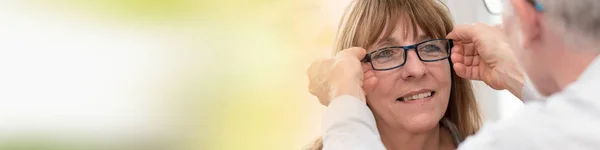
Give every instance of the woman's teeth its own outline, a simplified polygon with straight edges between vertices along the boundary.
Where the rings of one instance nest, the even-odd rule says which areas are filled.
[[[402,100],[405,101],[415,100],[425,98],[432,96],[433,92],[427,92],[423,93],[417,94],[411,96],[403,97]]]

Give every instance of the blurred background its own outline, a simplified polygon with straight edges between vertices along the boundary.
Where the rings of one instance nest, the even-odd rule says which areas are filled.
[[[307,78],[304,72],[312,60],[330,56],[338,22],[350,0],[101,0],[0,0],[0,150],[235,150],[239,149],[266,150],[301,149],[320,136],[321,116],[325,109],[307,90]],[[476,81],[476,91],[486,120],[491,121],[507,117],[523,105],[507,91],[495,91]],[[493,24],[501,23],[500,16],[489,14],[481,0],[443,0],[451,11],[456,23],[483,22]]]

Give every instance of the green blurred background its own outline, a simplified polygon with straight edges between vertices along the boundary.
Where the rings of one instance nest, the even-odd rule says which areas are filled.
[[[68,118],[61,121],[52,120],[36,122],[35,114],[44,112],[27,111],[29,105],[12,112],[5,110],[5,122],[12,122],[14,126],[29,125],[18,129],[0,125],[0,133],[5,132],[0,141],[0,150],[114,149],[225,150],[244,149],[268,150],[301,149],[319,136],[321,115],[325,109],[307,91],[307,79],[305,71],[311,61],[330,54],[338,22],[348,0],[135,0],[29,0],[25,1],[2,1],[6,34],[2,35],[2,40],[29,44],[14,44],[0,48],[5,57],[12,57],[10,51],[23,51],[27,46],[54,40],[53,35],[74,34],[89,38],[86,42],[101,45],[113,45],[118,42],[124,48],[116,50],[111,47],[90,49],[82,48],[56,58],[72,59],[84,55],[90,58],[103,57],[98,59],[83,59],[65,64],[109,64],[107,69],[98,71],[92,66],[83,67],[96,77],[82,81],[86,83],[90,80],[109,81],[127,75],[128,79],[98,89],[64,86],[65,90],[73,89],[90,90],[97,94],[73,98],[75,102],[88,101],[91,105],[80,110],[93,110],[104,106],[121,110],[144,109],[130,118],[150,118],[134,127],[115,127],[97,134],[79,134],[79,132],[96,131],[111,124],[106,122],[88,123],[95,126],[77,125],[82,119],[54,116],[58,118]],[[73,36],[65,36],[63,43],[53,42],[47,47],[28,49],[43,52],[63,51]],[[76,111],[64,111],[67,115],[94,120],[96,115],[114,119],[126,114],[117,113],[110,115],[98,114],[90,115]],[[6,108],[18,101],[29,99],[16,96],[3,96],[0,101]],[[116,70],[112,68],[130,64],[144,66],[145,71],[129,73],[130,69]],[[40,96],[40,101],[65,100],[64,96],[59,94],[52,96]],[[56,70],[53,74],[60,77],[78,69],[66,67],[65,71]],[[55,79],[50,77],[44,79],[57,80],[56,84],[79,82],[71,79]],[[21,76],[20,69],[13,69],[11,73],[24,81],[33,79]],[[116,93],[130,95],[128,99],[110,100]],[[130,88],[108,93],[113,86]],[[26,90],[33,95],[46,88]],[[44,63],[48,58],[32,59],[35,63]],[[33,32],[18,39],[23,34],[16,29]],[[39,129],[34,127],[45,127],[48,122],[58,126]],[[71,126],[82,129],[75,131],[63,130]],[[3,89],[22,83],[4,84]],[[135,130],[139,127],[150,127],[146,130]],[[116,119],[117,124],[129,124]],[[42,108],[52,107],[30,104]],[[42,67],[32,69],[50,69]]]

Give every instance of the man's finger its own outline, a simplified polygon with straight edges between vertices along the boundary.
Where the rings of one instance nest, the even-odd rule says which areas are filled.
[[[338,55],[341,56],[345,57],[354,58],[358,59],[359,61],[363,59],[364,58],[366,54],[366,50],[363,48],[357,47],[354,47],[340,51]]]
[[[451,59],[453,63],[464,63],[464,56],[462,54],[454,53],[452,54],[451,55]]]
[[[460,63],[456,63],[455,65],[454,63],[454,69],[456,73],[459,77],[471,80],[481,80],[481,78],[479,75],[479,74],[481,70],[479,70],[478,66],[465,66],[465,65]]]
[[[479,56],[472,56],[472,61],[473,59],[472,66],[479,66],[480,65],[481,57]]]
[[[467,70],[471,70],[470,73],[471,73],[470,78],[472,80],[481,80],[480,72],[483,70],[480,70],[478,66],[467,66],[466,70],[467,68]]]
[[[320,71],[318,70],[321,69],[323,65],[322,65],[324,61],[325,60],[319,60],[312,63],[311,63],[309,67],[308,67],[306,71],[306,75],[307,75],[309,79],[314,80],[315,77],[316,79],[318,75],[316,74]]]
[[[464,51],[463,48],[464,50],[463,46],[464,48],[463,44],[456,44],[452,47],[451,52],[451,53],[464,54]]]
[[[474,34],[473,35],[472,26],[474,25],[458,25],[454,27],[454,28],[446,37],[446,38],[461,42],[470,43]]]
[[[475,48],[474,44],[470,43],[468,44],[464,44],[462,48],[463,48],[463,54],[466,56],[473,56],[477,54],[478,54],[476,49]]]
[[[474,57],[472,56],[463,56],[463,58],[464,62],[463,60],[464,65],[469,66],[473,65],[473,61]]]
[[[465,78],[470,78],[466,76],[466,68],[467,68],[464,64],[460,63],[454,63],[454,67],[453,65],[456,74],[460,77]]]

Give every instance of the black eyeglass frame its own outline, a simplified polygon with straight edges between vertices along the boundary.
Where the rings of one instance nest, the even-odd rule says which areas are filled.
[[[420,61],[425,62],[433,62],[443,60],[449,58],[451,54],[451,50],[453,46],[453,40],[451,39],[439,38],[441,39],[432,39],[421,42],[416,44],[405,46],[394,46],[381,48],[374,51],[368,53],[361,61],[361,62],[366,63],[370,63],[373,70],[379,71],[383,71],[390,70],[398,68],[402,66],[406,63],[408,51],[414,49]],[[376,69],[372,62],[371,58],[371,54],[384,50],[392,48],[402,48],[404,51],[403,55],[404,59],[404,61],[400,64],[396,66],[390,68],[382,69]],[[416,49],[418,47],[422,44],[433,41],[440,41],[438,40],[443,40],[448,41],[447,56],[446,56],[442,58],[431,60],[426,60],[422,59],[420,55]]]

